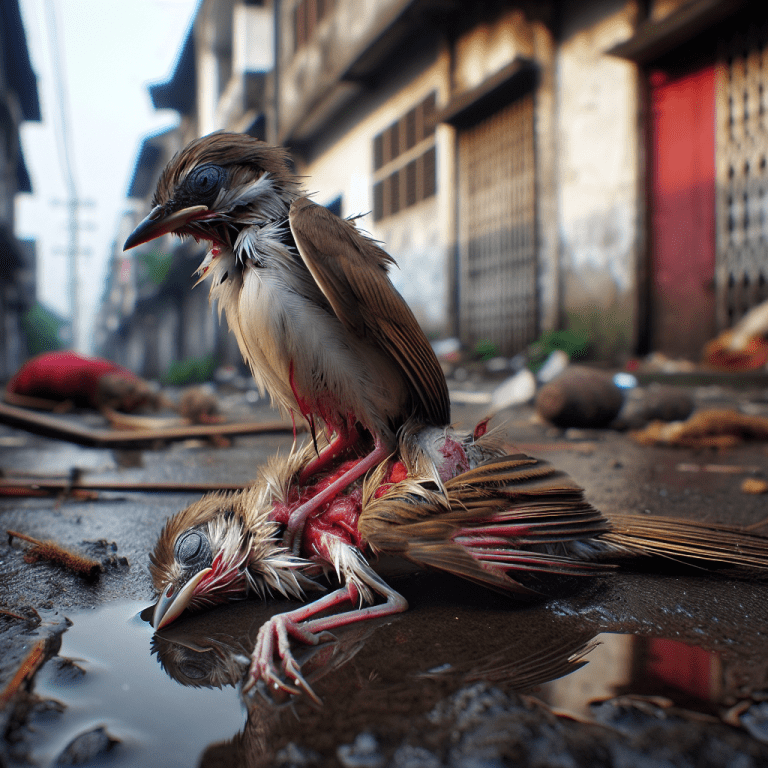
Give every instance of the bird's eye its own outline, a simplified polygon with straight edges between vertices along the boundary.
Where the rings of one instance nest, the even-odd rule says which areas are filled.
[[[190,172],[186,180],[186,186],[190,195],[194,196],[195,200],[199,200],[203,203],[213,202],[226,178],[226,172],[222,167],[212,164],[203,164]]]
[[[194,530],[190,530],[180,536],[176,541],[174,549],[174,554],[175,558],[181,565],[184,569],[192,568],[201,569],[210,566],[213,560],[211,548],[209,540],[200,531]]]

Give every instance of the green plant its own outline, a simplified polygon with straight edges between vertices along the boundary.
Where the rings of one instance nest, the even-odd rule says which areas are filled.
[[[192,358],[174,361],[161,379],[162,383],[168,385],[183,385],[201,383],[211,380],[217,366],[217,359],[212,355],[199,358]]]
[[[45,352],[62,349],[64,345],[61,339],[61,331],[67,323],[37,301],[22,317],[22,326],[26,337],[29,354],[33,356]]]
[[[551,330],[545,332],[534,342],[528,348],[528,368],[535,373],[541,368],[551,353],[555,350],[561,350],[567,354],[570,359],[584,358],[589,352],[590,341],[588,335],[572,330]]]
[[[481,360],[488,360],[498,356],[499,354],[499,349],[496,343],[487,339],[481,339],[476,342],[473,350],[475,357]]]

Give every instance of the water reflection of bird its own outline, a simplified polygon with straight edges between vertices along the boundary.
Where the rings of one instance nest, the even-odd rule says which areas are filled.
[[[261,695],[246,698],[247,720],[241,731],[228,740],[210,745],[200,757],[199,766],[246,766],[282,764],[275,754],[289,742],[317,749],[317,740],[339,732],[339,724],[358,731],[382,725],[382,713],[387,712],[403,720],[404,706],[413,718],[428,712],[433,704],[481,678],[508,686],[521,693],[575,671],[587,663],[594,633],[578,628],[573,617],[562,617],[553,625],[542,616],[531,617],[527,631],[515,631],[512,615],[498,634],[482,643],[442,644],[438,649],[428,645],[396,665],[387,665],[385,655],[395,636],[402,639],[455,631],[453,613],[423,615],[411,623],[382,626],[373,621],[341,628],[337,641],[301,649],[296,657],[305,678],[328,704],[320,711],[310,700],[260,688]],[[241,609],[226,612],[226,627],[210,614],[164,628],[152,638],[152,649],[164,671],[181,685],[215,687],[238,684],[247,671],[247,655],[253,645],[252,625],[254,612]],[[257,613],[270,611],[269,607],[254,606]],[[297,719],[302,725],[300,735],[296,730]]]
[[[587,575],[611,569],[616,561],[652,554],[760,569],[768,569],[768,539],[725,526],[649,516],[617,515],[607,519],[584,499],[583,491],[568,476],[542,461],[522,454],[506,455],[493,434],[473,436],[459,443],[449,433],[444,437],[446,453],[463,455],[450,463],[469,467],[438,485],[414,472],[420,451],[411,447],[425,438],[418,430],[415,435],[403,435],[398,455],[384,462],[310,518],[302,534],[300,556],[293,555],[283,544],[281,528],[295,509],[347,471],[347,462],[340,462],[309,487],[296,482],[313,456],[312,445],[270,463],[254,486],[234,495],[209,494],[168,521],[151,556],[153,581],[160,594],[153,616],[154,627],[164,627],[187,609],[196,609],[253,591],[263,594],[270,590],[301,599],[309,577],[321,570],[336,571],[341,587],[304,606],[273,617],[260,628],[250,672],[253,681],[261,679],[289,691],[311,691],[292,655],[290,640],[312,645],[328,637],[328,631],[343,625],[405,610],[408,603],[368,565],[368,555],[396,555],[424,566],[446,571],[498,590],[529,595],[540,593],[536,575]],[[324,612],[347,605],[347,611],[328,615]]]
[[[292,539],[311,512],[388,456],[395,447],[397,430],[411,417],[427,425],[446,426],[451,419],[447,386],[435,354],[410,309],[391,283],[386,272],[393,261],[374,241],[360,233],[352,222],[341,219],[303,196],[297,177],[291,173],[286,152],[246,135],[218,132],[194,141],[171,160],[159,179],[151,212],[124,243],[127,249],[170,232],[207,241],[212,246],[199,271],[211,281],[210,298],[218,300],[258,383],[281,409],[306,417],[314,436],[317,420],[336,438],[302,470],[304,480],[370,435],[373,443],[366,454],[348,466],[345,475],[291,512],[287,535]]]

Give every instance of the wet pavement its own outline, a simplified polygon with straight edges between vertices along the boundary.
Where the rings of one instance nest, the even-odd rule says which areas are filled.
[[[26,563],[19,542],[0,544],[0,607],[16,615],[0,614],[1,766],[39,765],[202,766],[466,766],[756,766],[768,764],[768,580],[740,581],[671,566],[660,571],[560,580],[547,585],[551,600],[528,604],[443,575],[392,570],[387,578],[410,602],[404,615],[337,631],[337,642],[298,652],[304,672],[324,706],[258,691],[243,700],[238,689],[259,625],[291,602],[249,600],[185,618],[155,635],[145,617],[153,598],[147,557],[166,518],[202,494],[101,492],[96,499],[0,497],[1,527],[57,542],[104,562],[102,576],[90,582],[46,563]],[[744,477],[768,478],[766,444],[748,444],[724,451],[641,447],[624,434],[605,430],[562,432],[531,421],[529,408],[501,413],[517,446],[570,472],[604,513],[631,511],[746,525],[768,518],[768,496],[742,493]],[[66,475],[78,467],[84,479],[246,483],[267,455],[291,448],[291,434],[238,438],[226,449],[195,441],[131,453],[82,448],[0,427],[0,466],[6,475],[24,471]],[[765,392],[697,388],[699,404],[737,404],[755,413],[768,413]],[[483,406],[455,408],[456,420],[469,429],[483,414]],[[275,418],[263,405],[251,417]]]

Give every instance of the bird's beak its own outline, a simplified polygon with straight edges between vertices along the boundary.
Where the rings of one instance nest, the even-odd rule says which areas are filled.
[[[190,578],[179,592],[173,584],[167,587],[160,596],[155,606],[153,615],[152,624],[156,631],[169,624],[181,614],[190,603],[195,589],[198,585],[213,569],[205,568]]]
[[[156,206],[143,221],[139,223],[124,244],[124,251],[168,233],[176,231],[190,222],[200,217],[209,211],[208,207],[204,205],[198,205],[189,207],[164,215],[162,206]]]

